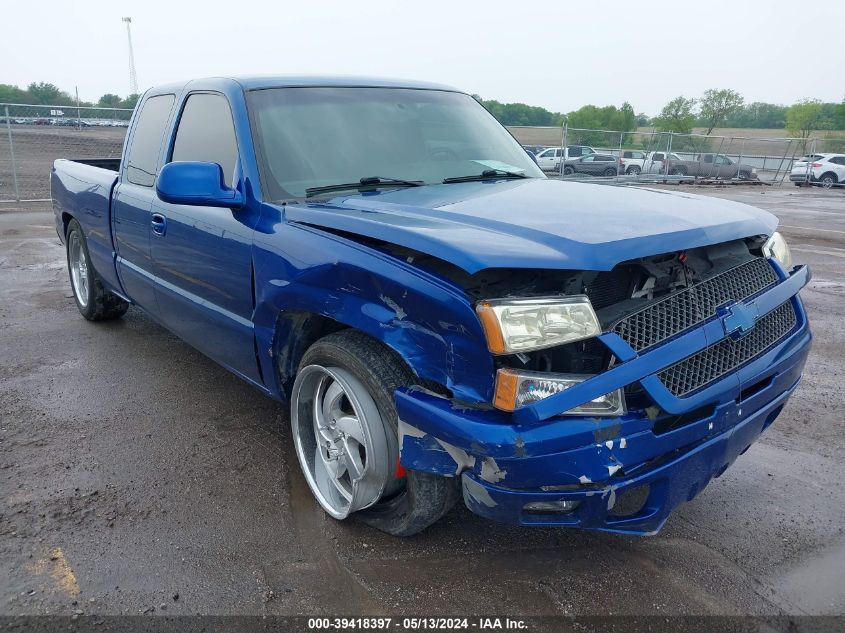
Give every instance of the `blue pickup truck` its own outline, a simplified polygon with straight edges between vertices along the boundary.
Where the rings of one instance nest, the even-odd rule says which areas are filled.
[[[743,204],[692,195],[548,179],[509,133],[471,96],[445,86],[369,79],[283,77],[206,79],[155,88],[144,94],[135,111],[120,160],[56,161],[50,178],[56,227],[66,250],[75,303],[86,320],[118,319],[133,305],[263,393],[290,406],[291,440],[315,500],[335,519],[354,516],[393,535],[412,535],[440,519],[461,497],[470,510],[497,521],[645,534],[658,531],[674,507],[691,499],[741,455],[778,416],[801,377],[812,339],[798,291],[810,280],[807,267],[794,265],[774,216]]]

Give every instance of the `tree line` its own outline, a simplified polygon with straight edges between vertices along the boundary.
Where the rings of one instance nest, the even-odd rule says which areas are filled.
[[[587,105],[568,113],[552,112],[542,107],[518,103],[505,103],[477,98],[502,124],[512,126],[562,126],[565,122],[572,128],[629,132],[644,126],[651,126],[662,132],[690,133],[694,128],[704,128],[709,136],[716,127],[786,129],[790,136],[807,139],[813,131],[845,129],[845,99],[840,103],[825,103],[815,99],[804,99],[790,106],[758,102],[746,104],[741,94],[731,89],[707,89],[700,98],[691,98],[681,95],[669,101],[657,116],[650,117],[644,113],[637,114],[630,103],[624,102],[620,107]],[[8,84],[0,84],[0,103],[15,103],[39,105],[76,105],[75,97],[50,82],[32,82],[24,89]],[[80,101],[78,105],[133,109],[140,97],[136,93],[123,98],[116,94],[108,93],[101,96],[97,102]],[[593,144],[602,142],[587,136],[578,142]]]
[[[39,105],[77,106],[76,98],[69,93],[62,90],[54,84],[45,82],[32,82],[24,89],[12,84],[0,84],[0,103],[11,103]],[[100,97],[96,103],[88,101],[79,101],[79,106],[87,107],[134,108],[139,98],[139,94],[133,94],[124,98],[117,95],[108,93]]]
[[[815,130],[845,130],[845,99],[840,103],[827,103],[814,99],[805,99],[789,106],[759,102],[746,104],[741,94],[731,89],[708,89],[699,98],[677,97],[669,101],[656,116],[650,117],[644,113],[635,114],[634,108],[627,102],[618,107],[612,105],[601,107],[587,105],[566,114],[553,112],[541,107],[517,103],[504,104],[494,100],[478,99],[502,124],[512,126],[560,126],[566,123],[573,128],[622,131],[629,132],[648,125],[662,132],[690,133],[695,128],[704,128],[708,136],[717,127],[770,129],[786,129],[790,136],[806,138]]]

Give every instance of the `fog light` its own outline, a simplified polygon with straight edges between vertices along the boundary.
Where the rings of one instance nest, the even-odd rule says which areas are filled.
[[[577,500],[556,500],[554,501],[544,501],[532,502],[524,505],[523,511],[527,513],[538,514],[567,514],[573,512],[581,502]]]

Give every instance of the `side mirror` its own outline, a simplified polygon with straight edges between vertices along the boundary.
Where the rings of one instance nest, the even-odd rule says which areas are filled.
[[[178,161],[166,164],[159,172],[156,183],[156,189],[158,196],[162,201],[173,204],[234,208],[240,208],[244,203],[243,193],[226,186],[222,167],[217,163]]]

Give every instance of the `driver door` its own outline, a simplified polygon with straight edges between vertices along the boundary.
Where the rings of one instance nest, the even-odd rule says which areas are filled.
[[[244,210],[166,203],[156,196],[152,204],[151,254],[158,282],[156,292],[160,315],[167,326],[190,344],[235,372],[253,381],[259,380],[253,333],[252,246],[254,218]],[[165,161],[201,161],[221,164],[227,186],[232,188],[238,162],[238,148],[232,114],[226,97],[219,93],[197,92],[187,97],[178,122],[170,155]]]

